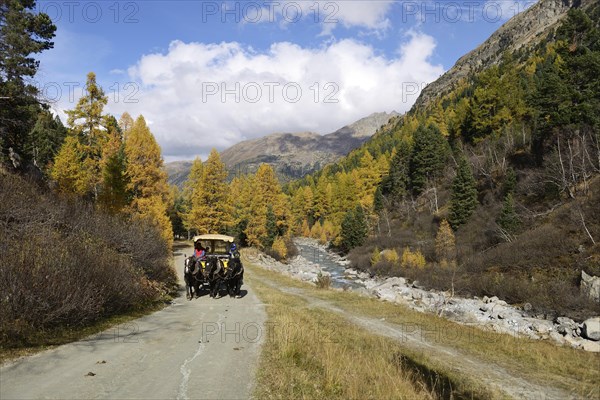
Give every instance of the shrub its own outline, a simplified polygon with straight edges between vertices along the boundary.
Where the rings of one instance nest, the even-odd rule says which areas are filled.
[[[281,236],[278,236],[274,241],[272,247],[273,252],[277,253],[278,257],[278,259],[286,259],[287,253],[287,248],[286,244],[284,240]]]
[[[416,268],[421,269],[425,267],[426,261],[424,257],[419,250],[412,252],[407,246],[403,252],[401,264],[403,268]]]
[[[315,282],[317,288],[322,289],[329,289],[331,285],[331,279],[330,275],[322,274],[320,271]]]
[[[373,266],[378,263],[381,259],[381,253],[378,247],[376,246],[373,251],[370,260],[371,266]]]
[[[399,255],[395,249],[388,249],[383,251],[383,256],[384,260],[394,265],[396,265],[399,263],[400,259]]]
[[[49,329],[71,326],[84,326],[107,316],[128,311],[161,299],[164,294],[174,291],[177,286],[176,273],[170,265],[170,252],[159,231],[143,220],[131,220],[123,216],[108,215],[97,211],[89,204],[45,194],[21,177],[0,173],[0,226],[3,233],[0,237],[0,294],[0,344],[10,347],[28,344],[39,332]]]

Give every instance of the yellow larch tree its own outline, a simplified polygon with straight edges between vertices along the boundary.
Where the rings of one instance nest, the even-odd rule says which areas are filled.
[[[233,223],[232,210],[229,193],[229,186],[226,181],[228,174],[225,164],[221,160],[219,152],[213,148],[202,170],[202,177],[193,190],[191,209],[189,217],[190,225],[197,230],[199,234],[208,233],[226,233]]]
[[[252,180],[252,196],[248,223],[246,229],[246,235],[249,244],[263,249],[265,244],[275,232],[268,232],[267,217],[270,208],[275,216],[277,231],[276,235],[286,234],[288,230],[291,216],[290,211],[290,205],[287,196],[283,194],[279,183],[271,166],[267,164],[261,164],[258,169]]]
[[[203,164],[200,158],[196,157],[192,164],[188,177],[183,187],[183,191],[182,195],[184,204],[184,211],[182,218],[184,226],[188,231],[195,229],[194,226],[191,213],[192,205],[192,201],[194,194],[195,187],[200,187],[202,179],[203,169]]]
[[[125,152],[127,159],[126,173],[129,181],[127,187],[133,198],[129,208],[131,213],[136,217],[148,219],[160,229],[162,237],[171,247],[173,240],[172,226],[167,213],[172,199],[167,180],[167,174],[164,168],[164,164],[161,154],[161,149],[147,125],[143,116],[139,116],[127,133],[125,144]]]
[[[54,160],[50,173],[51,178],[56,182],[57,190],[62,193],[73,194],[83,196],[93,191],[92,190],[93,175],[94,171],[85,162],[86,155],[85,146],[81,144],[78,138],[74,134],[69,134],[65,140]]]

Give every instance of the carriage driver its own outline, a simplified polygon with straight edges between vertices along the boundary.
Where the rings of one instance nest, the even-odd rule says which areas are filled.
[[[239,258],[240,256],[239,252],[235,243],[232,243],[230,247],[229,252],[230,258]]]

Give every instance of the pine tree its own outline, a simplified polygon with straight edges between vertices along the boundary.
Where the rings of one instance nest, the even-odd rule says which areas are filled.
[[[139,116],[127,133],[127,139],[124,147],[127,160],[126,172],[129,179],[127,188],[132,197],[130,208],[131,213],[136,217],[150,219],[160,231],[163,238],[169,246],[172,244],[173,238],[172,226],[167,214],[169,206],[173,200],[167,182],[167,175],[163,167],[163,160],[161,154],[161,149],[147,125],[143,116]]]
[[[505,195],[512,193],[514,193],[514,191],[516,187],[517,181],[516,174],[513,168],[509,167],[506,172],[506,173],[503,184],[502,191]]]
[[[505,198],[500,214],[496,221],[501,228],[508,234],[513,234],[517,231],[520,226],[521,221],[518,215],[515,210],[513,197],[511,193],[508,193]]]
[[[265,230],[266,234],[261,240],[262,244],[264,248],[270,248],[278,235],[277,222],[276,216],[271,205],[268,205],[267,209]]]
[[[51,112],[44,110],[38,114],[36,123],[29,135],[27,153],[31,155],[32,163],[43,172],[46,173],[49,166],[60,150],[61,147],[67,134],[67,130],[62,123],[58,116],[54,117]]]
[[[31,152],[40,144],[32,143],[30,139],[44,139],[39,137],[33,137],[29,135],[36,122],[38,112],[42,111],[38,98],[38,89],[28,81],[35,76],[40,62],[33,56],[53,47],[52,39],[55,35],[56,28],[46,13],[34,13],[36,6],[36,0],[2,0],[0,4],[0,163],[6,162],[9,158],[10,149],[21,158],[21,163],[12,163],[16,168],[25,168],[35,154]]]
[[[466,223],[478,204],[476,182],[474,178],[469,164],[465,157],[461,155],[457,170],[457,174],[452,183],[452,191],[450,203],[450,208],[449,221],[453,229],[457,229],[461,225]]]
[[[213,149],[210,154],[202,170],[202,179],[196,185],[193,192],[192,205],[190,213],[190,224],[196,229],[198,233],[226,233],[233,223],[232,213],[232,209],[229,196],[229,187],[226,181],[228,173],[224,164],[221,160],[220,155],[216,149]]]
[[[419,126],[413,137],[414,142],[409,166],[410,174],[410,181],[413,191],[417,194],[421,193],[428,182],[432,182],[439,178],[443,171],[449,155],[449,148],[447,140],[443,137],[438,128],[434,126],[425,127]]]
[[[407,193],[409,186],[409,167],[411,152],[411,148],[410,144],[403,140],[396,146],[396,152],[390,163],[389,173],[382,181],[381,185],[383,194],[389,197],[394,204],[398,204]]]
[[[343,251],[347,252],[354,248],[362,245],[366,239],[368,234],[368,226],[364,212],[361,206],[357,205],[354,209],[347,212],[341,225],[341,247]]]
[[[454,262],[456,255],[455,236],[448,222],[444,219],[441,223],[436,236],[435,245],[435,251],[437,260],[442,264],[445,264]]]

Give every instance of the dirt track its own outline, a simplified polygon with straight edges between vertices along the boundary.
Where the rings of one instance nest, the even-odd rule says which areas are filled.
[[[46,398],[75,399],[105,398],[110,399],[151,399],[248,398],[251,394],[263,337],[262,332],[266,316],[263,305],[245,283],[242,288],[244,296],[240,299],[225,297],[214,300],[206,296],[190,301],[185,299],[183,290],[173,304],[158,312],[106,331],[93,337],[11,362],[0,367],[0,399],[21,399]],[[183,250],[175,253],[174,262],[182,283]],[[190,255],[191,249],[183,249]]]
[[[354,324],[375,334],[391,338],[414,350],[421,350],[432,359],[450,366],[454,370],[465,376],[473,378],[498,393],[502,393],[509,398],[538,400],[583,399],[580,395],[568,392],[551,384],[532,381],[521,376],[518,372],[508,370],[496,364],[487,362],[454,348],[438,343],[430,332],[422,332],[420,327],[416,326],[406,327],[345,310],[328,301],[313,296],[303,289],[284,285],[280,282],[275,282],[260,276],[260,281],[274,289],[288,294],[297,296],[307,301],[309,307],[320,308],[341,315]],[[253,264],[257,264],[257,260],[250,259],[246,260]]]

